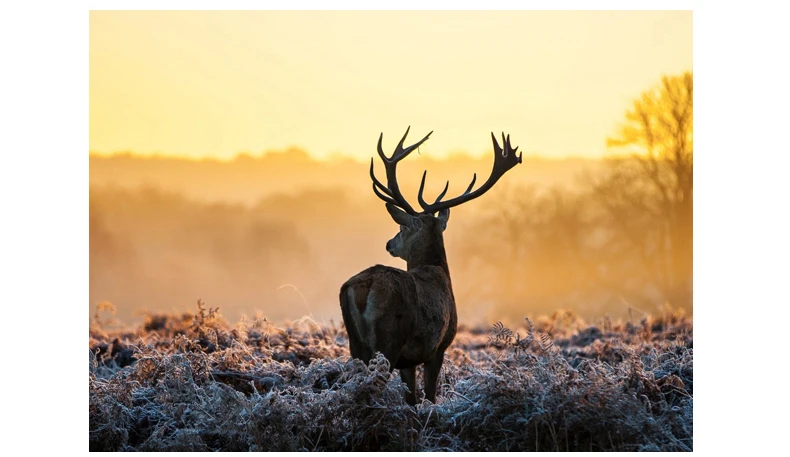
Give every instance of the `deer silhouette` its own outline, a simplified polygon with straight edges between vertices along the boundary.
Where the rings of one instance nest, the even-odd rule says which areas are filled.
[[[348,334],[351,356],[368,363],[376,352],[381,352],[389,362],[391,370],[397,368],[409,391],[406,396],[407,403],[415,405],[418,395],[416,388],[416,366],[425,364],[425,398],[436,403],[437,383],[445,352],[454,339],[457,328],[457,312],[443,238],[451,208],[483,195],[509,170],[523,161],[521,155],[516,155],[517,148],[511,148],[509,136],[502,135],[504,149],[500,147],[493,133],[492,137],[495,157],[492,172],[483,185],[473,191],[476,173],[464,194],[442,202],[449,187],[449,181],[433,203],[427,203],[423,197],[427,171],[423,173],[418,195],[421,212],[415,211],[401,194],[396,177],[397,164],[428,139],[433,132],[409,147],[402,147],[410,129],[407,129],[391,157],[386,157],[382,149],[383,132],[379,137],[377,149],[386,171],[387,186],[383,185],[375,176],[372,157],[370,171],[374,193],[385,202],[386,209],[401,229],[386,245],[388,253],[407,262],[407,270],[381,265],[375,265],[355,275],[342,285],[339,298],[344,322]]]

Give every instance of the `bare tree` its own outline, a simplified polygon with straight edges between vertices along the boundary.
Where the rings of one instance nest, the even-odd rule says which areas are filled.
[[[476,300],[491,303],[498,318],[568,308],[582,308],[591,315],[621,311],[630,306],[650,312],[667,300],[674,306],[689,308],[692,304],[693,80],[691,72],[680,76],[668,77],[636,99],[616,135],[608,140],[609,146],[624,154],[607,160],[606,166],[581,178],[579,187],[560,189],[499,188],[487,211],[483,211],[465,233],[478,234],[485,226],[488,237],[464,236],[459,275],[464,292]]]
[[[638,258],[644,274],[654,285],[663,298],[678,306],[691,306],[692,285],[693,185],[693,74],[689,72],[679,76],[665,76],[658,85],[646,91],[634,102],[616,136],[608,139],[607,145],[624,151],[628,154],[610,160],[611,170],[593,184],[593,193],[609,231],[611,245],[617,239],[623,254]]]

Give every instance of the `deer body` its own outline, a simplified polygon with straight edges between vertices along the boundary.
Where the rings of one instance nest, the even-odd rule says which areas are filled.
[[[380,265],[373,266],[352,277],[341,287],[340,302],[344,321],[347,329],[352,357],[358,358],[367,363],[376,352],[380,352],[390,361],[391,367],[399,369],[409,389],[407,400],[411,405],[416,402],[416,366],[425,363],[425,381],[426,399],[435,402],[435,389],[445,350],[453,341],[457,328],[457,312],[442,237],[441,229],[436,222],[425,221],[434,226],[432,231],[425,228],[423,246],[417,245],[410,246],[416,255],[410,256],[406,271],[392,267]]]
[[[409,404],[416,404],[416,365],[425,364],[425,399],[435,403],[438,378],[446,350],[454,339],[457,328],[457,313],[443,239],[443,234],[449,218],[449,208],[481,195],[507,170],[521,161],[507,140],[504,159],[496,158],[492,176],[477,191],[471,192],[475,179],[463,195],[445,202],[440,201],[447,190],[447,186],[432,205],[422,199],[425,179],[424,173],[418,199],[424,210],[421,214],[413,210],[400,193],[395,175],[395,164],[429,138],[430,133],[422,140],[403,150],[404,135],[391,159],[384,157],[379,138],[378,150],[387,170],[388,185],[384,186],[375,178],[372,161],[370,170],[374,192],[386,202],[386,207],[395,222],[400,225],[400,232],[385,245],[391,255],[404,259],[407,263],[407,270],[381,265],[371,267],[350,278],[341,288],[339,299],[344,322],[348,334],[351,356],[368,363],[376,352],[381,352],[390,363],[391,370],[397,368],[409,390],[406,399]],[[496,153],[503,153],[494,139]],[[513,153],[508,159],[507,152]]]
[[[352,348],[352,353],[361,353],[361,359],[368,361],[375,352],[382,352],[395,369],[410,368],[432,360],[449,346],[455,336],[457,320],[456,309],[449,280],[443,272],[420,268],[416,271],[405,271],[381,265],[376,265],[349,279],[341,289],[341,306],[344,312],[344,320],[350,323],[352,328],[348,330]]]

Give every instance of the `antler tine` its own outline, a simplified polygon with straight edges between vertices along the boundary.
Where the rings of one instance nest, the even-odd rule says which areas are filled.
[[[408,126],[405,133],[399,142],[393,155],[388,158],[383,151],[382,145],[383,135],[383,131],[380,135],[377,147],[378,154],[385,163],[396,162],[400,160],[417,148],[427,140],[434,131],[429,132],[425,137],[416,143],[404,149],[403,144],[410,130],[410,126]]]
[[[377,188],[375,183],[374,182],[373,189],[374,193],[380,198],[387,203],[394,204],[392,205],[399,206],[399,204],[394,200],[381,193]]]
[[[397,163],[427,140],[434,131],[429,132],[422,140],[404,149],[403,144],[410,130],[410,125],[399,142],[392,156],[387,158],[382,149],[383,131],[380,135],[377,146],[378,153],[384,164],[387,178],[387,186],[384,186],[375,176],[373,169],[373,159],[371,159],[370,175],[373,181],[373,185],[374,193],[386,202],[391,203],[401,208],[410,214],[414,215],[418,214],[408,203],[401,193],[397,181],[396,171]],[[381,193],[382,191],[386,196]]]
[[[503,155],[506,157],[511,153],[515,156],[516,151],[518,150],[518,146],[514,148],[511,146],[510,141],[510,135],[508,134],[506,138],[505,145],[505,151]],[[522,154],[519,154],[517,163],[522,163]]]
[[[394,153],[393,154],[392,159],[397,160],[398,160],[403,157],[399,157],[401,156],[405,156],[403,148],[403,144],[410,130],[410,126],[407,126],[407,129],[403,136],[399,142]]]
[[[498,144],[495,136],[492,131],[491,135],[494,148],[494,162],[491,174],[484,184],[476,190],[472,191],[476,178],[476,173],[472,181],[466,191],[461,195],[446,201],[442,201],[438,200],[432,204],[426,204],[421,196],[424,187],[425,173],[422,181],[420,191],[420,203],[423,208],[423,212],[432,214],[444,209],[447,209],[459,205],[482,195],[487,191],[510,169],[522,162],[522,154],[516,155],[515,153],[518,148],[512,148],[510,141],[509,135],[505,136],[504,131],[502,134],[504,149]],[[443,191],[440,197],[444,195]]]
[[[517,152],[518,148],[518,146],[514,148],[510,145],[510,137],[508,133],[507,140],[507,145],[506,147],[511,150],[514,155]],[[520,164],[520,161],[519,162]]]
[[[388,162],[388,159],[384,153],[382,148],[383,132],[381,132],[380,135],[377,146],[377,150],[378,154],[384,163]]]
[[[430,206],[423,198],[423,194],[426,176],[427,174],[427,170],[425,170],[423,175],[418,193],[418,200],[423,210],[427,210]],[[434,202],[434,204],[438,203],[441,199],[445,195],[449,188],[449,180],[448,180],[444,189],[439,195]]]
[[[503,151],[502,149],[497,142],[496,138],[493,133],[492,131],[491,134],[495,152],[495,155],[501,155]],[[504,136],[503,139],[504,141]]]
[[[476,173],[474,173],[473,176],[473,178],[470,184],[464,193],[464,195],[470,193],[476,181]]]
[[[440,201],[444,196],[448,190],[449,188],[449,180],[448,180],[444,189],[437,197],[435,201],[435,203]]]
[[[515,154],[518,149],[518,147],[514,148],[511,146],[510,141],[510,135],[505,136],[504,132],[502,132],[502,134],[504,149],[502,153],[505,157],[511,153]]]
[[[389,189],[380,182],[376,177],[374,173],[374,161],[371,157],[370,172],[370,176],[373,182],[374,187],[374,191],[378,189],[382,191],[391,198],[392,194]]]
[[[429,138],[433,131],[429,132],[425,137],[416,143],[404,149],[403,144],[410,127],[409,127],[404,135],[400,141],[392,158],[395,162],[400,160],[409,154],[416,149]]]

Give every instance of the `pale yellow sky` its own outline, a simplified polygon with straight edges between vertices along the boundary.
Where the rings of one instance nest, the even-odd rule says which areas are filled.
[[[198,12],[92,11],[90,17],[90,150],[99,153],[127,151],[198,157],[230,158],[242,151],[254,154],[297,145],[318,158],[340,153],[364,160],[374,155],[379,132],[384,132],[384,150],[389,154],[408,125],[412,126],[409,140],[416,141],[432,129],[434,133],[420,151],[439,158],[460,150],[476,155],[491,154],[490,132],[506,131],[525,153],[549,156],[597,156],[606,152],[605,137],[614,133],[631,101],[660,80],[661,75],[692,70],[692,15],[691,11],[571,12],[489,11],[377,12],[347,11],[204,11]]]

